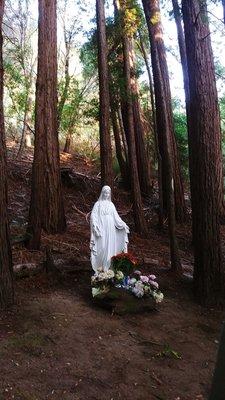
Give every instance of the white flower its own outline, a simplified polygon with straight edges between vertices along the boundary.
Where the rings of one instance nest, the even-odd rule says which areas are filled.
[[[135,285],[137,281],[137,279],[136,278],[133,278],[129,279],[129,283],[128,281],[129,285]]]
[[[119,281],[123,280],[124,279],[124,275],[122,271],[117,271],[116,276],[115,274],[115,278]]]
[[[92,290],[92,296],[94,297],[98,296],[101,292],[100,288],[93,287]]]
[[[95,275],[94,274],[91,278],[91,283],[94,284],[97,280],[97,276]]]
[[[106,273],[106,275],[108,279],[112,279],[114,276],[115,275],[113,270],[108,270]]]
[[[156,303],[159,303],[163,301],[164,297],[163,293],[162,292],[158,292],[157,294],[157,292],[153,292],[153,296],[156,301]]]

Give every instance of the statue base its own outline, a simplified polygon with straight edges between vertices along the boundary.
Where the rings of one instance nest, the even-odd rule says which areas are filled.
[[[105,309],[109,310],[111,313],[119,315],[132,314],[139,314],[144,312],[157,311],[156,302],[153,297],[148,297],[138,298],[128,291],[124,289],[120,288],[113,287],[106,293],[93,298],[93,302],[98,306]]]

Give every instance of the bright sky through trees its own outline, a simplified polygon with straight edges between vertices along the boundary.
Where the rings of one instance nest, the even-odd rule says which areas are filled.
[[[183,80],[181,66],[179,62],[179,54],[176,29],[175,22],[173,18],[169,16],[169,13],[172,9],[172,1],[163,2],[170,5],[162,9],[164,35],[164,39],[167,50],[167,56],[170,78],[172,97],[179,98],[182,102],[184,104]],[[77,20],[78,32],[76,37],[77,43],[77,47],[85,42],[89,31],[95,27],[95,1],[91,0],[83,0],[82,2],[79,0],[68,0],[67,24],[71,24],[74,18]],[[225,67],[224,50],[224,29],[222,21],[223,12],[222,5],[210,3],[208,9],[211,23],[212,43],[214,51],[215,60]],[[57,2],[59,7],[58,16],[58,35],[59,49],[63,51],[62,15],[61,10],[65,0],[61,0]],[[81,72],[81,66],[79,62],[79,56],[74,56],[74,64],[72,67],[77,73]],[[112,0],[107,0],[106,16],[112,16],[113,14]],[[33,0],[30,5],[32,14],[35,19],[37,15],[37,0]],[[222,81],[219,80],[218,87],[219,96],[222,96],[225,92],[225,86]],[[142,80],[147,81],[147,75],[143,73]]]

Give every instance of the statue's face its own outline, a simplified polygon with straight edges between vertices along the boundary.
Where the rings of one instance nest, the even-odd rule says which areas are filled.
[[[110,189],[107,188],[103,190],[102,196],[104,200],[109,200],[110,198]]]

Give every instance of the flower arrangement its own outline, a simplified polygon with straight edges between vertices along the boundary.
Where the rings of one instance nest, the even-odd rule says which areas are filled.
[[[115,275],[113,270],[104,271],[102,267],[98,269],[97,273],[91,277],[92,293],[93,297],[106,294],[108,291],[109,293],[110,288],[114,283],[113,279]]]
[[[132,292],[135,296],[139,298],[146,297],[152,297],[155,299],[156,303],[160,303],[163,299],[164,298],[163,294],[159,289],[159,285],[156,280],[156,276],[154,275],[142,275],[140,271],[134,271],[133,277],[129,277],[126,289]]]
[[[148,275],[144,275],[138,270],[133,270],[137,263],[136,259],[128,253],[122,253],[112,257],[111,269],[107,271],[104,271],[103,268],[99,268],[95,274],[91,279],[92,289],[92,293],[93,297],[104,297],[113,287],[128,291],[138,298],[147,298],[152,297],[156,303],[162,302],[164,297],[162,292],[159,289],[159,285],[156,280],[156,276],[152,274]]]
[[[137,266],[137,261],[133,255],[129,253],[121,253],[112,257],[111,262],[111,267],[115,272],[120,271],[125,275],[123,276],[129,276],[133,271],[136,264]]]

